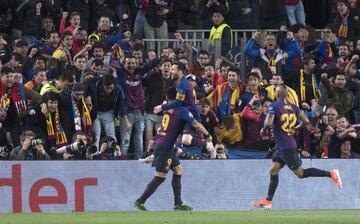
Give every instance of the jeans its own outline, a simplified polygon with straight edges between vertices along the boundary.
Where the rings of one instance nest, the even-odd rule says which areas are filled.
[[[145,38],[148,39],[167,39],[168,37],[168,26],[166,21],[164,20],[163,24],[159,27],[154,27],[150,26],[146,20],[145,18],[144,28]],[[150,50],[148,49],[156,50],[155,47],[155,42],[153,41],[151,41],[146,44],[147,49]],[[164,49],[167,45],[166,42],[160,42],[160,49]]]
[[[296,24],[296,23],[305,25],[305,15],[303,3],[301,0],[297,5],[293,6],[289,6],[285,5],[285,9],[287,13],[288,17],[289,23],[290,26]]]
[[[134,155],[134,159],[139,159],[143,154],[143,144],[144,122],[144,116],[140,110],[135,110],[135,111],[128,112],[127,117],[131,125],[131,129],[130,130],[126,130],[125,125],[125,118],[121,118],[120,129],[121,127],[121,146],[122,154],[126,156],[128,153],[129,148],[130,144],[130,140],[133,132],[133,139]]]
[[[101,135],[101,128],[103,127],[105,131],[106,136],[109,136],[115,139],[116,141],[115,128],[114,112],[112,109],[111,111],[103,112],[99,112],[97,113],[97,117],[93,123],[94,133],[95,131],[95,141],[94,145],[98,148],[98,152],[100,148],[99,144]]]
[[[144,36],[144,28],[145,16],[145,12],[140,10],[139,9],[136,15],[134,27],[134,34],[138,34],[142,36],[143,38]]]
[[[146,113],[145,116],[145,131],[146,135],[145,142],[145,147],[148,147],[149,143],[149,141],[153,138],[154,134],[154,129],[156,133],[159,127],[160,129],[162,118],[162,116],[157,115],[150,113]]]

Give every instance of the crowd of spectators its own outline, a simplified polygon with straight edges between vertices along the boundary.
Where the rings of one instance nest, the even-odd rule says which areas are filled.
[[[306,114],[311,122],[306,128],[295,134],[301,155],[307,158],[360,158],[360,152],[360,97],[360,13],[356,0],[313,1],[289,0],[204,0],[145,0],[125,1],[97,0],[0,0],[0,159],[38,160],[59,159],[138,159],[147,151],[151,151],[153,139],[162,123],[162,116],[155,108],[166,100],[164,94],[165,90],[175,85],[173,77],[184,76],[193,86],[197,104],[201,112],[201,122],[212,135],[218,158],[226,158],[227,150],[255,150],[271,153],[274,147],[274,137],[271,131],[264,135],[259,134],[271,104],[275,99],[275,88],[281,84],[285,84],[289,94],[287,100],[299,106]],[[221,55],[225,56],[234,45],[231,29],[246,29],[250,28],[277,28],[277,32],[254,32],[243,47],[247,60],[245,80],[237,67],[223,58],[215,58],[213,53],[214,39],[221,39]],[[180,27],[211,29],[209,40],[209,51],[198,49],[185,41],[179,33],[173,32]],[[161,41],[161,54],[157,55],[155,48],[156,42],[143,43],[143,38],[156,39],[168,39],[170,31],[178,41],[181,48],[174,49]],[[316,5],[324,9],[317,20],[304,12],[312,9]],[[307,24],[312,21],[316,28],[324,28],[322,38]],[[200,157],[210,157],[205,150]],[[178,68],[183,65],[187,68],[185,72]],[[197,136],[199,142],[203,141],[201,136]]]

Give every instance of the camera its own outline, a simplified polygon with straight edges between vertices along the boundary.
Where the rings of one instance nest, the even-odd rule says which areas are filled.
[[[10,145],[8,145],[0,147],[0,153],[7,153],[12,152],[10,151],[14,148]]]
[[[83,141],[79,141],[79,142],[72,143],[72,144],[61,147],[58,149],[56,151],[57,154],[62,154],[66,152],[70,153],[72,154],[76,152],[83,151],[85,148],[85,143]]]
[[[216,152],[217,150],[217,154],[221,154],[225,153],[225,149],[222,147],[218,147],[220,148],[217,148]]]
[[[32,139],[30,143],[30,146],[41,145],[39,144],[44,144],[44,140],[39,138],[40,139]]]
[[[106,142],[107,146],[107,149],[113,149],[114,150],[115,149],[117,145],[115,140],[110,140]]]
[[[87,153],[92,154],[93,154],[97,152],[97,147],[93,145],[91,146],[86,147],[87,151]]]

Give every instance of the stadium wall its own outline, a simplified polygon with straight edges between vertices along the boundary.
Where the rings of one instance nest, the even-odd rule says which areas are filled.
[[[45,212],[120,211],[133,211],[133,201],[142,193],[155,171],[148,165],[140,164],[136,161],[38,161],[32,162],[0,161],[0,213],[21,212]],[[195,210],[253,210],[250,201],[266,196],[269,178],[268,171],[271,164],[271,160],[253,160],[246,160],[210,161],[206,160],[190,161],[182,161],[184,168],[182,198],[188,203],[193,206]],[[280,183],[273,202],[273,209],[360,209],[360,160],[329,160],[303,160],[303,167],[316,167],[324,169],[339,168],[345,188],[340,190],[327,178],[315,178],[299,179],[286,168],[280,172]],[[148,200],[147,205],[150,210],[171,210],[173,206],[173,195],[171,185],[172,174],[169,173],[168,179],[161,185],[156,193]]]

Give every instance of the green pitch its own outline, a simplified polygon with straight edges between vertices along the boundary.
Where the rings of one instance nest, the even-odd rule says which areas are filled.
[[[108,212],[86,213],[30,214],[18,214],[0,215],[0,224],[57,224],[61,223],[68,224],[117,224],[121,223],[132,224],[200,224],[204,223],[213,224],[236,224],[240,223],[253,224],[261,223],[266,224],[338,224],[342,223],[347,224],[358,224],[360,219],[360,210],[296,210],[274,211],[267,211],[260,210],[256,211],[217,211],[195,212]]]

